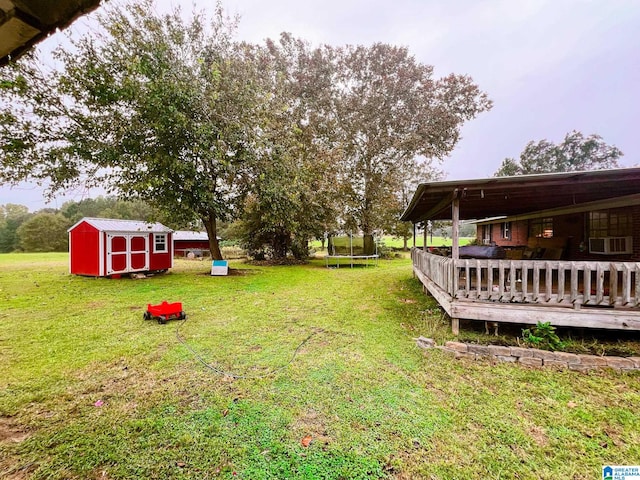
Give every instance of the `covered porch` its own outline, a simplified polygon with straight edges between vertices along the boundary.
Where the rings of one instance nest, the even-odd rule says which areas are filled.
[[[435,255],[424,249],[412,248],[413,274],[422,282],[425,291],[436,299],[452,319],[452,329],[457,335],[460,319],[529,324],[549,322],[556,326],[627,330],[640,330],[640,197],[640,168],[592,172],[580,172],[433,183],[420,185],[402,218],[415,223],[447,219],[453,222],[453,246],[449,256]],[[461,258],[457,235],[460,220],[504,215],[513,217],[536,217],[536,212],[547,215],[554,210],[579,209],[579,205],[602,205],[609,201],[625,205],[634,212],[633,253],[628,255],[575,258],[526,260],[519,259]],[[587,238],[572,240],[584,242]]]

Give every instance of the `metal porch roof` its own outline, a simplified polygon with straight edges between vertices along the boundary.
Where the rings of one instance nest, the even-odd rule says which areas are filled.
[[[401,220],[415,223],[427,220],[450,220],[452,216],[452,202],[455,195],[459,198],[460,214],[459,219],[464,220],[501,216],[512,216],[631,195],[640,193],[640,167],[617,169],[545,174],[434,182],[419,184],[409,205],[401,216]]]
[[[208,241],[208,236],[207,232],[197,231],[175,231],[173,237],[173,241]]]

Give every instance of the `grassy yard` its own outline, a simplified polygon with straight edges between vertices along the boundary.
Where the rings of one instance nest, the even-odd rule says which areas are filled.
[[[434,236],[427,238],[427,246],[452,246],[452,239],[448,237],[442,237]],[[387,247],[398,248],[403,248],[403,240],[387,236],[382,239]],[[466,245],[475,239],[475,237],[460,237],[459,245]],[[416,238],[416,247],[423,247],[423,235],[418,235]],[[409,249],[413,246],[413,239],[409,239],[408,244]]]
[[[422,352],[411,338],[422,335],[444,340],[449,336],[445,320],[411,275],[410,260],[381,261],[377,268],[326,269],[321,259],[302,266],[262,267],[234,263],[231,277],[209,277],[206,263],[179,261],[170,273],[141,280],[115,280],[74,277],[67,273],[68,255],[60,254],[0,255],[0,321],[0,477],[12,479],[132,479],[136,478],[353,479],[387,478],[466,479],[600,479],[603,464],[640,464],[640,378],[637,374],[593,373],[529,369],[514,365],[458,361],[439,351]],[[141,319],[147,303],[164,301],[182,301],[189,317],[186,323],[175,321],[165,325]],[[177,332],[212,368],[255,379],[220,375],[204,365],[178,340]]]
[[[451,238],[433,236],[427,238],[427,246],[451,246],[453,242]],[[401,249],[404,245],[402,239],[394,238],[390,236],[386,236],[382,238],[382,240],[385,246],[396,249]],[[461,237],[459,243],[461,245],[465,245],[473,241],[476,237]],[[309,243],[314,248],[319,249],[321,246],[321,240],[315,240]],[[416,239],[416,246],[421,247],[423,246],[423,236],[419,235]],[[413,239],[409,239],[407,246],[410,248],[413,246]]]

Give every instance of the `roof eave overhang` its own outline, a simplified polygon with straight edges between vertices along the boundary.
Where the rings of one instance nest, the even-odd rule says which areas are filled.
[[[0,13],[0,67],[8,64],[26,53],[36,44],[58,30],[66,28],[79,17],[96,9],[100,4],[100,0],[70,0],[55,2],[44,2],[28,0],[19,1],[6,2]]]
[[[477,225],[485,225],[500,222],[529,220],[530,219],[550,217],[600,210],[619,208],[631,206],[640,205],[640,193],[631,195],[585,203],[568,207],[562,207],[517,215],[496,217],[478,220],[471,222]]]
[[[587,203],[591,201],[604,201],[610,194],[621,196],[640,193],[640,167],[593,171],[541,174],[521,176],[423,183],[418,186],[408,206],[401,216],[401,220],[416,223],[428,220],[442,220],[451,219],[451,205],[454,198],[460,198],[460,219],[475,219],[487,217],[504,216],[510,217],[528,215],[537,212]]]

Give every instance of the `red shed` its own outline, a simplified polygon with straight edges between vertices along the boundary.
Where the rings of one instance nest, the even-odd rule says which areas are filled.
[[[70,273],[79,275],[96,276],[109,276],[137,272],[165,271],[173,266],[173,253],[172,230],[159,223],[148,223],[143,221],[95,218],[83,218],[69,229]]]
[[[173,238],[174,252],[176,256],[186,256],[190,253],[193,253],[196,257],[200,257],[204,255],[210,255],[209,240],[207,232],[197,231],[182,231],[178,230],[173,233]]]

